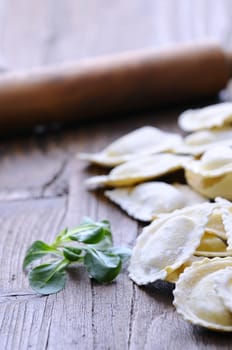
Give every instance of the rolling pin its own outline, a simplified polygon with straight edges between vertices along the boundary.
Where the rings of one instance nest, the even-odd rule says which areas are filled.
[[[73,120],[84,120],[96,117],[139,110],[159,105],[164,105],[206,97],[217,93],[226,86],[232,71],[232,55],[225,52],[216,43],[195,43],[175,46],[158,50],[145,50],[86,60],[54,66],[15,72],[1,73],[0,78],[0,130],[8,128],[23,128],[42,123]]]

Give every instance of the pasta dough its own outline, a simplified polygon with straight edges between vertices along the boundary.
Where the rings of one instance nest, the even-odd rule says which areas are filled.
[[[120,165],[111,170],[111,172],[107,175],[92,177],[86,181],[87,186],[93,187],[102,186],[128,186],[152,179],[157,178],[168,173],[173,172],[182,168],[191,159],[187,156],[181,156],[169,154],[156,154],[158,155],[139,156],[135,159]]]
[[[179,116],[178,123],[181,128],[186,131],[195,131],[205,129],[210,129],[216,127],[222,127],[231,123],[232,121],[232,103],[227,102],[225,103],[221,103],[193,110],[188,110],[184,112]]]
[[[204,153],[204,154],[200,160],[193,160],[185,164],[185,175],[187,183],[193,188],[201,194],[213,199],[218,196],[223,197],[232,201],[232,149],[226,146],[213,147]]]
[[[214,204],[204,203],[178,210],[170,214],[165,214],[153,222],[142,231],[133,250],[129,268],[129,276],[138,284],[145,284],[153,282],[159,279],[165,279],[167,275],[173,272],[190,259],[199,245],[202,237],[209,217],[215,206]]]
[[[120,138],[112,143],[99,153],[92,154],[86,153],[80,153],[79,158],[86,160],[92,163],[95,163],[99,165],[112,167],[128,161],[134,157],[137,157],[137,155],[142,155],[153,154],[162,152],[166,151],[170,151],[180,143],[181,143],[182,139],[181,135],[178,134],[165,132],[157,128],[150,126],[144,126]]]
[[[182,143],[177,144],[174,150],[175,153],[184,154],[188,154],[196,156],[199,156],[212,147],[216,147],[222,145],[228,146],[232,146],[232,130],[231,126],[226,128],[209,130],[205,130],[196,132],[189,135],[184,138]]]
[[[222,300],[224,293],[221,295],[218,291],[220,284],[220,289],[224,287],[222,281],[227,284],[228,284],[228,280],[225,281],[225,275],[227,276],[227,270],[228,266],[232,267],[232,257],[226,258],[215,258],[211,260],[207,258],[198,262],[194,262],[191,266],[184,270],[176,284],[176,287],[174,291],[174,304],[179,314],[184,317],[184,319],[194,324],[220,331],[232,331],[232,314],[229,308],[226,307],[224,301]],[[230,282],[231,280],[231,270],[230,272]]]
[[[186,206],[207,201],[206,198],[198,194],[187,186],[178,184],[172,185],[162,182],[146,182],[133,187],[118,188],[111,190],[105,191],[105,195],[111,200],[117,204],[128,213],[128,214],[136,219],[143,221],[150,221],[162,213],[168,213]]]

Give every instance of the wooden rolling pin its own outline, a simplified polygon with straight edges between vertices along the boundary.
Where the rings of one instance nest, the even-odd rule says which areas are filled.
[[[175,46],[157,51],[149,50],[81,61],[58,66],[28,70],[21,72],[1,73],[0,80],[0,129],[16,127],[27,127],[38,123],[73,120],[81,120],[114,113],[140,110],[158,105],[211,96],[221,90],[226,84],[231,75],[232,60],[230,55],[225,53],[218,45],[210,43],[195,44]]]

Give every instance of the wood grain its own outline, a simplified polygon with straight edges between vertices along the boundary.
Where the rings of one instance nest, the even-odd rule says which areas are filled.
[[[1,20],[0,51],[10,68],[28,67],[88,57],[94,57],[107,54],[142,48],[163,46],[170,43],[209,38],[217,40],[227,47],[231,47],[232,42],[231,37],[230,19],[232,14],[230,0],[187,0],[144,0],[106,2],[106,0],[86,0],[86,2],[69,0],[65,1],[41,1],[35,6],[34,2],[27,0],[2,0],[0,16]]]
[[[176,120],[179,113],[190,105],[171,108],[167,105],[163,110],[155,110],[148,114],[136,114],[128,118],[124,115],[97,122],[78,125],[68,130],[61,130],[50,133],[37,133],[0,142],[0,220],[1,226],[0,255],[0,329],[1,349],[7,350],[44,349],[67,349],[130,350],[203,349],[231,349],[231,335],[215,333],[191,325],[179,318],[172,305],[172,287],[164,283],[159,283],[140,289],[129,280],[126,269],[111,285],[102,286],[90,280],[82,268],[70,268],[67,287],[57,295],[41,297],[33,293],[21,268],[23,256],[28,245],[38,238],[50,242],[61,228],[77,224],[85,214],[97,219],[107,218],[111,222],[115,243],[132,246],[142,227],[103,197],[102,191],[88,192],[83,186],[84,179],[91,175],[103,173],[103,169],[88,166],[75,158],[77,151],[98,151],[116,138],[142,125],[153,125],[168,131],[178,131]],[[147,0],[123,1],[89,0],[83,1],[65,0],[35,2],[27,0],[1,0],[0,5],[0,61],[10,68],[33,67],[52,63],[151,46],[156,47],[172,43],[207,37],[217,38],[224,47],[230,48],[232,43],[231,23],[232,5],[230,0],[188,0]]]

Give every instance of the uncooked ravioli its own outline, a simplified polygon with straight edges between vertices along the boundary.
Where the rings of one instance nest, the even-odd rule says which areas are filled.
[[[232,314],[230,309],[225,304],[222,296],[218,291],[219,286],[217,281],[224,279],[224,275],[228,266],[232,267],[232,257],[226,258],[218,258],[210,259],[206,258],[199,262],[195,262],[189,267],[184,270],[176,284],[176,287],[174,291],[174,304],[178,313],[184,317],[184,319],[194,324],[218,331],[232,331]],[[221,286],[223,289],[223,282]]]
[[[151,182],[143,183],[133,187],[118,188],[111,190],[105,191],[105,195],[111,200],[125,210],[128,214],[136,219],[143,221],[150,221],[159,214],[172,212],[173,210],[182,208],[189,205],[202,202],[207,201],[205,197],[203,197],[192,190],[188,186],[179,184],[172,185],[162,182]]]
[[[198,156],[202,154],[213,146],[216,147],[221,145],[232,146],[232,127],[226,127],[218,129],[206,130],[195,132],[189,135],[184,138],[182,143],[177,144],[174,151],[175,153],[184,154],[188,154]]]
[[[216,201],[220,206],[221,215],[222,219],[222,223],[223,223],[228,244],[227,250],[232,250],[232,203],[229,201],[223,198],[218,197],[217,196]]]
[[[214,234],[212,233],[205,232],[201,239],[200,245],[197,248],[194,254],[194,255],[204,257],[202,256],[209,257],[221,257],[232,256],[232,252],[228,251],[226,242]]]
[[[138,238],[135,246],[132,252],[129,268],[129,272],[130,278],[140,285],[154,282],[159,279],[164,279],[170,274],[190,259],[199,245],[205,229],[209,217],[215,207],[214,203],[204,203],[178,210],[170,214],[165,214],[153,222],[148,226],[144,228],[141,234]]]
[[[200,261],[204,259],[203,257],[193,256],[192,255],[189,259],[178,268],[176,269],[166,276],[165,281],[172,283],[176,283],[179,278],[181,273],[183,273],[186,268],[190,266],[191,266],[192,263],[196,261]]]
[[[210,129],[216,127],[222,127],[231,123],[232,121],[232,103],[227,102],[225,103],[221,103],[193,110],[188,110],[184,112],[179,116],[178,123],[181,128],[186,131],[195,131],[205,129]]]
[[[118,187],[123,186],[129,186],[159,177],[168,173],[173,172],[182,168],[191,158],[187,156],[181,156],[169,154],[158,154],[154,155],[144,156],[138,155],[135,159],[120,165],[111,170],[109,175],[96,176],[86,180],[86,185],[90,187],[105,186],[113,186]]]
[[[200,160],[193,160],[185,164],[185,175],[187,183],[193,188],[197,191],[203,195],[213,199],[216,197],[223,197],[230,200],[232,199],[232,185],[231,187],[232,179],[232,150],[229,146],[222,146],[213,147],[206,151]]]
[[[95,154],[87,153],[80,153],[79,158],[86,160],[92,163],[95,163],[99,165],[112,167],[128,161],[132,158],[140,154],[153,154],[161,152],[168,151],[172,150],[178,144],[182,142],[182,138],[179,134],[166,132],[154,127],[150,126],[144,126],[120,138],[112,143],[100,152]]]
[[[209,219],[208,223],[207,223],[205,231],[208,233],[214,234],[220,238],[221,238],[226,241],[227,237],[222,219],[222,211],[219,206],[219,208],[215,208]]]
[[[232,312],[232,266],[228,266],[223,270],[223,274],[221,274],[215,278],[215,290],[217,294],[221,299],[226,308],[231,312]]]

